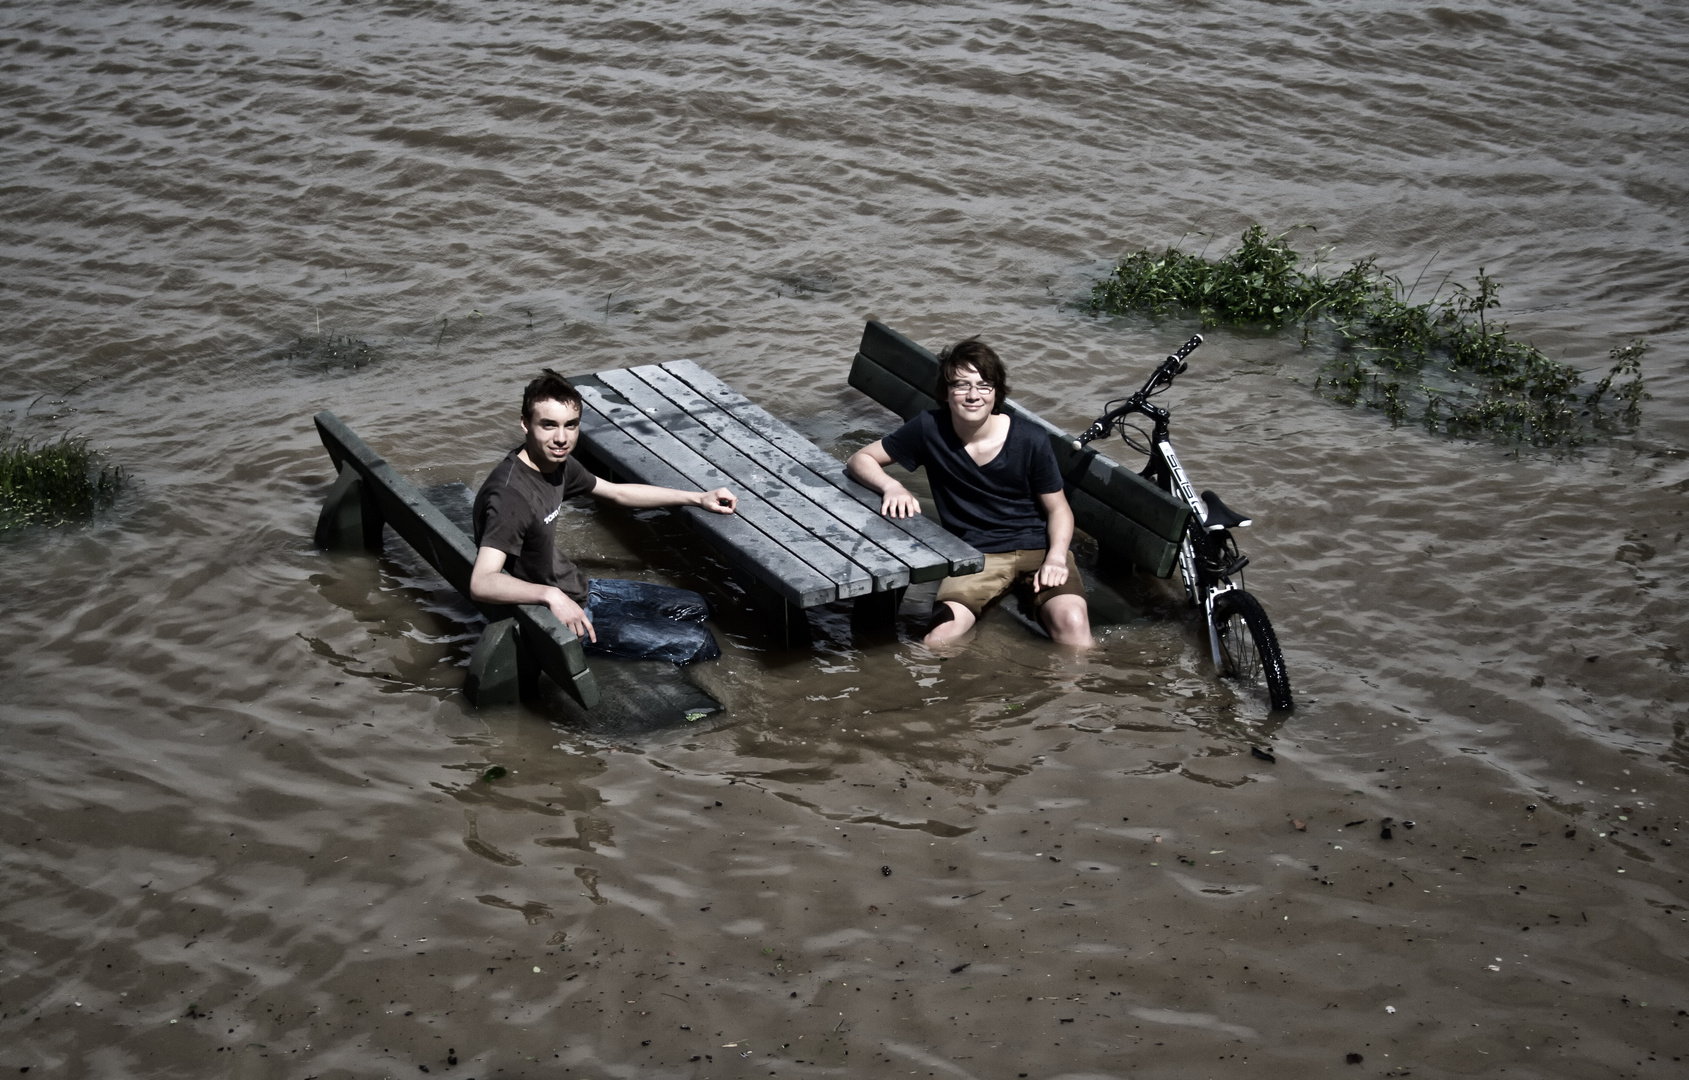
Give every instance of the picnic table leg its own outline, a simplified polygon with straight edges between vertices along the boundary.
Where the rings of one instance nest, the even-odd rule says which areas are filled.
[[[789,649],[809,643],[812,635],[807,610],[778,595],[771,595],[770,614],[773,618],[776,629],[775,635],[780,640],[782,648]]]
[[[851,622],[856,631],[869,633],[885,631],[895,626],[897,615],[907,588],[897,588],[890,590],[876,592],[855,598],[852,602]]]
[[[352,550],[363,549],[379,552],[382,547],[382,533],[385,522],[375,501],[358,472],[349,464],[343,464],[334,483],[327,494],[316,526],[315,541],[318,547],[327,550]]]
[[[473,651],[464,686],[465,696],[476,706],[483,706],[514,703],[522,697],[522,661],[515,619],[503,619],[486,626]]]

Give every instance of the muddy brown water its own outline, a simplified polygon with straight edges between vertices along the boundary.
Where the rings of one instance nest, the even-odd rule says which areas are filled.
[[[1681,1076],[1689,1049],[1684,519],[1689,489],[1689,381],[1685,379],[1686,10],[1672,3],[907,5],[22,3],[0,11],[0,295],[6,423],[19,436],[87,435],[135,483],[91,524],[0,539],[0,1069],[50,1076],[818,1077]],[[561,534],[595,571],[691,584],[716,597],[726,656],[698,676],[729,708],[720,724],[629,739],[586,731],[555,710],[468,708],[458,690],[475,627],[463,606],[408,559],[320,555],[308,539],[330,472],[308,417],[330,406],[413,479],[475,484],[512,440],[516,388],[543,362],[576,371],[690,356],[840,456],[894,421],[843,383],[857,335],[872,315],[933,346],[978,331],[1000,346],[1026,405],[1075,430],[1195,327],[1183,320],[1090,320],[1073,303],[1120,252],[1205,232],[1219,251],[1255,220],[1411,278],[1496,274],[1513,331],[1587,370],[1634,334],[1652,341],[1642,425],[1573,454],[1442,439],[1319,395],[1320,357],[1287,338],[1216,330],[1174,392],[1175,437],[1196,480],[1256,516],[1249,581],[1279,626],[1300,704],[1288,720],[1210,675],[1199,633],[1163,582],[1130,582],[1131,609],[1088,656],[1063,656],[1000,613],[953,656],[921,649],[913,614],[891,632],[858,631],[844,609],[817,612],[808,648],[780,649],[668,515],[571,509]],[[320,332],[370,343],[360,363],[297,352]]]

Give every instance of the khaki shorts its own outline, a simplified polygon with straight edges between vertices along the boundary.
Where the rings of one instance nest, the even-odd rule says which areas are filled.
[[[1010,552],[984,554],[984,569],[977,574],[947,577],[941,584],[934,604],[950,601],[961,605],[977,617],[987,605],[1012,589],[1029,601],[1034,612],[1039,612],[1052,597],[1063,595],[1085,596],[1084,587],[1077,564],[1071,551],[1067,555],[1068,580],[1060,586],[1032,591],[1033,577],[1044,561],[1048,549],[1024,549]]]

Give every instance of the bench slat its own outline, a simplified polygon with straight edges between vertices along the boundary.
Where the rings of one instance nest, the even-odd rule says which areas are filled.
[[[785,599],[805,609],[837,599],[836,583],[780,545],[775,544],[740,515],[718,515],[697,507],[682,508],[693,525],[715,548],[754,579],[769,585]],[[577,454],[599,461],[621,476],[665,487],[687,489],[696,485],[603,416],[589,402],[583,412],[581,441]],[[570,379],[579,389],[591,376]]]
[[[1178,547],[1155,535],[1133,520],[1101,502],[1083,490],[1073,489],[1070,500],[1077,527],[1094,537],[1105,550],[1115,557],[1129,559],[1132,566],[1161,578],[1169,577],[1177,563]]]
[[[674,375],[653,364],[628,370],[691,416],[842,524],[841,528],[872,542],[901,568],[900,579],[883,585],[876,579],[878,590],[904,587],[921,571],[936,572],[936,577],[948,574],[948,560],[845,494],[788,455]]]
[[[822,451],[803,436],[690,360],[665,363],[661,367],[687,384],[824,481],[878,516],[881,496],[850,478],[843,464]],[[948,561],[948,574],[973,574],[983,569],[983,555],[929,518],[923,516],[906,519],[879,518],[884,522],[906,533]],[[918,576],[912,571],[911,581],[919,582],[945,576],[936,569]]]
[[[594,376],[574,383],[588,403],[611,423],[667,463],[687,480],[686,486],[706,489],[733,485],[731,478],[638,410]],[[783,547],[834,582],[839,600],[872,592],[874,582],[870,574],[812,535],[753,492],[740,491],[738,513],[766,537],[769,544]]]

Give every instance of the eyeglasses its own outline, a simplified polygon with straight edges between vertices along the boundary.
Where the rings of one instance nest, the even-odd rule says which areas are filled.
[[[950,383],[950,390],[953,395],[966,395],[970,390],[982,395],[989,395],[995,392],[994,384],[987,382],[972,382],[958,381]]]

